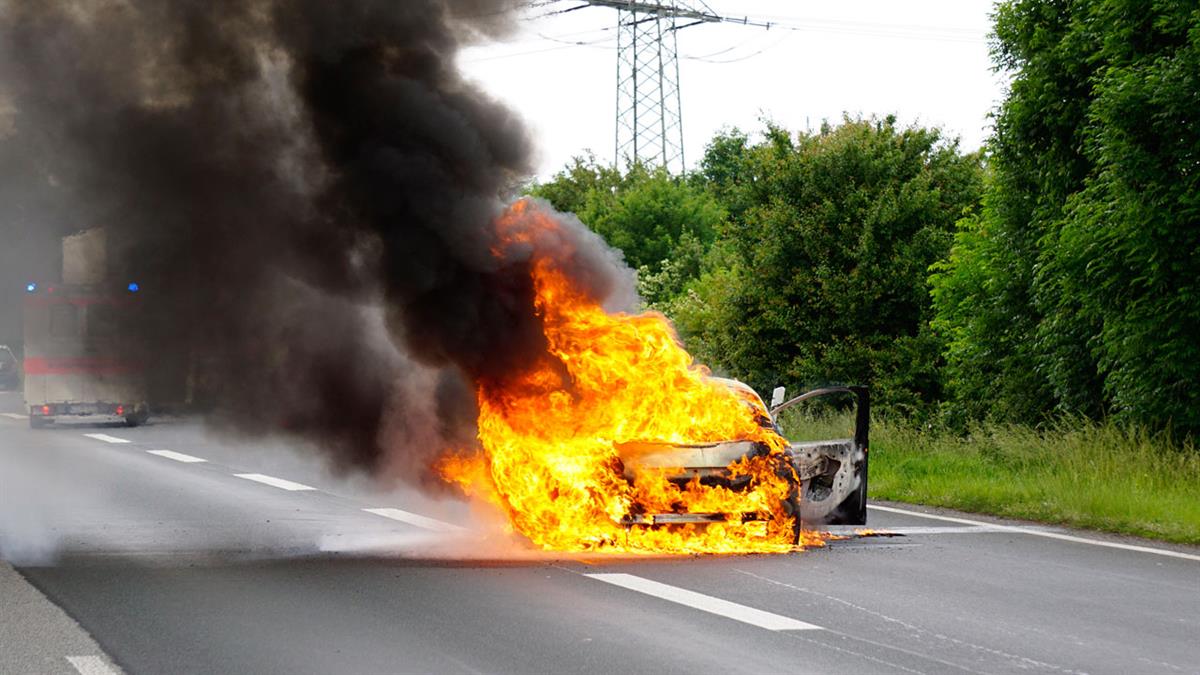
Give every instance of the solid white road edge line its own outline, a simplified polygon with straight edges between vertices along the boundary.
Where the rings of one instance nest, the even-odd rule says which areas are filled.
[[[968,519],[930,514],[904,509],[868,504],[869,509],[924,518],[984,527],[997,528],[1003,531],[1018,533],[1098,546],[1153,554],[1190,560],[1200,561],[1200,556],[1171,550],[1092,539],[1045,530],[1003,525]]]
[[[129,440],[100,433],[88,433],[83,436],[109,443],[118,444],[131,443]]]
[[[364,508],[363,511],[402,522],[428,530],[444,532],[454,532],[465,531],[465,528],[453,524],[394,508]]]
[[[920,535],[965,534],[1012,533],[1006,526],[995,526],[989,525],[985,527],[965,526],[903,526],[874,528],[876,536],[899,535],[911,536]],[[830,526],[822,529],[833,534],[851,537],[858,536],[856,532],[865,529],[861,526]],[[860,535],[868,538],[873,535]]]
[[[821,627],[811,624],[768,612],[628,574],[616,573],[584,574],[584,576],[703,611],[773,631],[790,630],[821,630]]]
[[[206,462],[207,460],[197,457],[169,450],[161,449],[163,450],[148,450],[146,453],[185,463],[195,463]]]
[[[24,420],[28,418],[28,416],[23,414],[11,413],[0,413],[0,416],[6,417],[11,419],[20,420]]]
[[[100,656],[65,656],[66,660],[82,675],[116,675],[116,673]]]
[[[285,490],[292,491],[316,490],[316,488],[298,483],[262,474],[254,473],[247,473],[245,474],[233,474],[237,477],[261,483]]]

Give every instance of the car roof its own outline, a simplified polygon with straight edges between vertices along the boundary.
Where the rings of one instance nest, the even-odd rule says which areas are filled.
[[[711,380],[718,382],[732,389],[738,390],[743,393],[752,394],[757,398],[760,398],[755,390],[747,384],[736,379],[717,377],[710,377]]]

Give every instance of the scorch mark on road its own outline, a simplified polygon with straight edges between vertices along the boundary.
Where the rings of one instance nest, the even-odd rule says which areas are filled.
[[[819,626],[684,589],[653,581],[629,574],[615,573],[583,574],[583,576],[703,611],[773,631],[792,630],[822,630]]]

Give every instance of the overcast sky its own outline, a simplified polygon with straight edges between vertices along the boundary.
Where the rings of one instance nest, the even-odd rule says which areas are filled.
[[[959,136],[965,149],[976,149],[988,135],[989,115],[1003,95],[1005,78],[992,72],[987,46],[992,0],[706,0],[709,7],[719,14],[778,22],[770,29],[728,24],[703,24],[679,31],[679,42],[685,154],[690,169],[702,155],[705,143],[722,127],[736,126],[750,132],[761,129],[760,119],[767,116],[790,129],[817,128],[822,119],[839,120],[842,114],[897,114],[902,122],[942,127],[951,136]],[[539,152],[538,175],[547,178],[573,157],[591,148],[604,161],[612,161],[615,141],[616,11],[597,7],[551,15],[580,2],[531,0],[518,34],[505,42],[473,47],[460,53],[460,64],[466,75],[522,114],[535,135]]]

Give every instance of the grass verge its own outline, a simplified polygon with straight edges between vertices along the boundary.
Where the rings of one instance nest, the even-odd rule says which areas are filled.
[[[876,420],[871,430],[870,498],[914,503],[1153,538],[1176,543],[1200,544],[1200,449],[1193,444],[1177,444],[1164,437],[1076,419],[1042,430],[1006,425],[981,425],[965,435]],[[849,436],[850,418],[794,416],[783,420],[784,430],[792,440]]]

